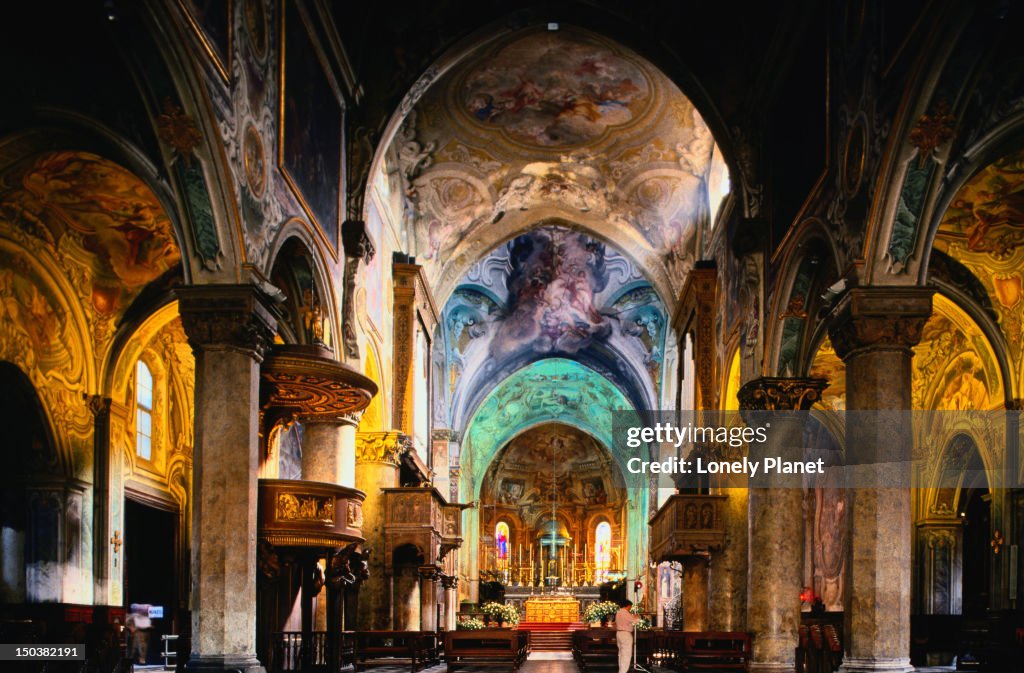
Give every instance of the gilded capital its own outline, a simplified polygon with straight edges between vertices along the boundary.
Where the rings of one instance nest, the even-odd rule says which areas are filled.
[[[738,398],[741,409],[753,411],[806,411],[819,400],[822,392],[827,386],[827,380],[819,378],[793,378],[761,377],[744,384],[738,392]]]
[[[202,285],[176,288],[175,293],[178,297],[181,321],[193,349],[197,354],[205,350],[230,349],[244,352],[260,362],[272,344],[277,325],[276,320],[268,308],[269,298],[254,285]]]
[[[829,337],[837,355],[844,360],[851,354],[868,349],[910,349],[920,341],[923,328],[932,312],[932,289],[919,287],[883,287],[879,288],[852,288],[841,298],[829,317]]]
[[[398,466],[402,456],[413,449],[412,437],[397,431],[390,431],[386,432],[358,432],[356,436],[356,463],[383,463]]]

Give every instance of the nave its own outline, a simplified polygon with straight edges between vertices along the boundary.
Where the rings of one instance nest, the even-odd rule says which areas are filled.
[[[829,0],[736,4],[562,0],[520,5],[449,0],[413,5],[315,0],[85,0],[12,4],[0,25],[0,78],[8,95],[0,115],[0,544],[0,643],[84,643],[88,656],[74,673],[164,665],[199,673],[341,673],[376,655],[434,661],[445,646],[485,630],[500,662],[543,651],[566,652],[579,631],[606,638],[601,621],[628,599],[676,669],[691,667],[713,640],[752,671],[909,673],[912,669],[1019,670],[1024,657],[1024,462],[1020,458],[1024,363],[1024,12],[1002,0]],[[763,464],[820,465],[824,472],[665,474],[635,465]],[[663,442],[636,438],[664,423],[715,431]]]

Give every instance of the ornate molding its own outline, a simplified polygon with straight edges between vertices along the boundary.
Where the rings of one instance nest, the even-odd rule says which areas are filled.
[[[293,345],[278,345],[268,354],[261,368],[261,408],[277,416],[292,417],[307,421],[322,421],[352,423],[352,415],[366,408],[377,391],[376,383],[346,365],[331,358],[329,351],[315,346]]]
[[[259,289],[251,285],[205,285],[176,288],[175,293],[178,298],[181,321],[193,350],[197,355],[204,351],[228,349],[240,351],[260,362],[272,344],[277,323],[267,306],[269,300]]]
[[[829,337],[837,355],[844,360],[852,354],[865,349],[894,349],[909,350],[920,341],[923,328],[932,313],[932,289],[920,287],[883,287],[879,288],[852,288],[840,299],[829,317]]]
[[[398,467],[401,462],[402,456],[413,449],[412,437],[396,431],[386,432],[358,432],[356,439],[356,463],[383,463]]]
[[[352,358],[360,358],[356,327],[354,294],[356,289],[356,279],[360,261],[369,264],[375,254],[375,247],[367,232],[365,222],[361,220],[346,220],[342,226],[342,239],[345,257],[343,285],[342,324],[342,339],[345,355]]]
[[[169,147],[174,157],[182,157],[185,161],[186,165],[191,166],[191,159],[197,147],[202,143],[203,137],[194,118],[184,112],[181,106],[175,103],[169,98],[164,99],[162,113],[156,117],[157,134],[161,141]]]
[[[366,494],[358,490],[331,484],[298,480],[261,479],[259,483],[259,509],[258,516],[260,540],[275,546],[335,548],[346,542],[363,542],[361,506]]]
[[[738,392],[740,409],[754,411],[806,411],[817,401],[828,384],[827,379],[815,378],[793,378],[761,377],[744,384]]]

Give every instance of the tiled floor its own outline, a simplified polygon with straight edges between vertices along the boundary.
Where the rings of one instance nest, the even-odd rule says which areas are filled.
[[[567,652],[537,652],[531,653],[528,659],[520,669],[518,673],[579,673],[579,669],[573,660],[571,653]],[[500,669],[492,667],[466,667],[459,669],[460,673],[498,673]],[[373,669],[373,673],[408,673],[408,666],[401,667],[382,667]],[[418,673],[447,673],[445,663],[422,670]]]

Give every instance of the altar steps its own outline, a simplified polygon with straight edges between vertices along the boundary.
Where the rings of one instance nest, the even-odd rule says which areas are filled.
[[[574,631],[587,628],[587,625],[581,622],[521,622],[517,628],[521,630],[529,630],[531,647],[532,651],[570,651],[572,646],[572,635]]]

